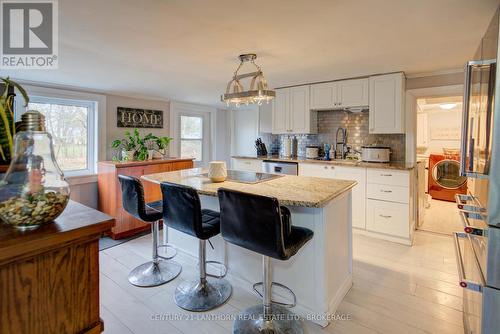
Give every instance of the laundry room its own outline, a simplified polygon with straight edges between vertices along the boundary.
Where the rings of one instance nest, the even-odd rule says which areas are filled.
[[[426,184],[423,188],[426,194],[425,199],[425,214],[418,227],[419,229],[437,233],[450,234],[454,231],[460,230],[460,225],[454,212],[455,206],[455,194],[467,194],[467,178],[460,175],[460,143],[463,100],[462,96],[442,96],[417,99],[417,159],[426,165],[421,182]]]

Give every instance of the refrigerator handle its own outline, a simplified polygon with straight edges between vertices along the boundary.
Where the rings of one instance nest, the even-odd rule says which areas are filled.
[[[469,247],[472,247],[472,243],[468,234],[463,232],[453,232],[454,245],[459,278],[459,285],[463,288],[482,293],[483,288],[486,284],[483,277],[481,272],[482,283],[479,283],[467,280],[464,267],[461,249],[460,250],[459,238],[468,239],[469,243],[471,243]],[[477,259],[474,254],[475,264],[480,273],[481,271]]]
[[[462,125],[461,131],[460,156],[460,176],[467,176],[467,167],[466,169],[468,138],[469,114],[470,93],[471,89],[471,73],[474,62],[468,62],[465,67],[464,95],[463,100]]]

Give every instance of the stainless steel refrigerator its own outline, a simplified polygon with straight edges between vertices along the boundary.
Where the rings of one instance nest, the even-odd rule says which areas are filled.
[[[463,114],[461,154],[461,174],[468,177],[469,195],[456,195],[457,211],[465,229],[454,234],[455,246],[460,283],[463,288],[463,308],[465,333],[500,334],[500,98],[500,74],[498,65],[499,12],[497,10],[481,42],[473,60],[467,63],[465,70],[464,109]]]

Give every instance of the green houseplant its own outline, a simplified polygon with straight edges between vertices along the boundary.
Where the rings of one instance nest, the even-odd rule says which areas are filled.
[[[25,90],[17,83],[11,80],[8,78],[0,78],[0,146],[0,164],[4,165],[9,164],[13,153],[13,140],[15,133],[15,127],[13,106],[15,94],[13,89],[17,89],[23,97],[26,107],[28,104],[29,98]]]
[[[136,143],[135,136],[132,134],[127,130],[124,134],[124,138],[120,139],[117,139],[112,142],[112,147],[116,149],[121,149],[121,159],[126,161],[129,160],[133,160],[137,145]]]
[[[174,139],[170,137],[157,137],[155,141],[156,141],[156,145],[158,146],[159,151],[164,157],[168,155],[168,147],[169,143]]]

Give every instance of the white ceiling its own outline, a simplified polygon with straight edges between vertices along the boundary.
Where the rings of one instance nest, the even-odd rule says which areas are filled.
[[[237,54],[255,51],[271,86],[275,87],[395,71],[404,71],[408,74],[458,68],[472,56],[499,2],[495,0],[260,0],[250,1],[232,0],[59,0],[60,21],[59,70],[20,70],[1,73],[20,79],[75,86],[117,94],[179,100],[220,106],[219,98],[237,65]]]

